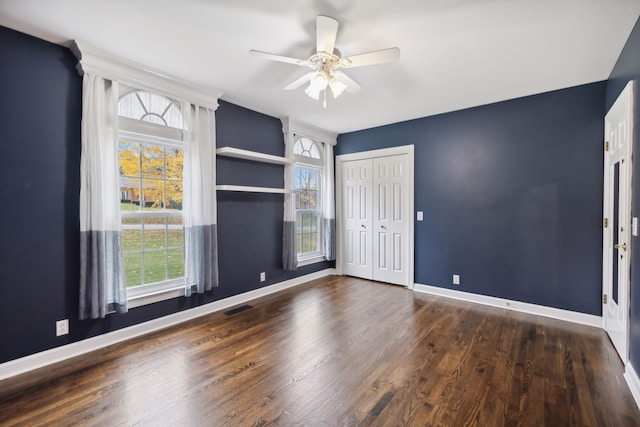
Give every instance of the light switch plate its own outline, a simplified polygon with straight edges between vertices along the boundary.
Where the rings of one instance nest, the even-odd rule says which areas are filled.
[[[417,211],[417,221],[423,221],[423,211]]]
[[[632,220],[632,235],[634,236],[638,236],[638,217],[633,217]]]

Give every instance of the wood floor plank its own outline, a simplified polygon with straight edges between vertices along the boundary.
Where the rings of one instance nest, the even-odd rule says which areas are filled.
[[[605,333],[599,329],[417,293],[400,287],[346,277],[330,277],[251,302],[251,307],[225,313],[216,313],[0,382],[0,426],[68,425],[241,426],[339,425],[352,426],[640,426],[640,413],[623,379],[623,367]]]

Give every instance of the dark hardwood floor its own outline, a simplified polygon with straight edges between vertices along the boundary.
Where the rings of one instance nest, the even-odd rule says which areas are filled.
[[[341,425],[562,426],[640,426],[640,415],[623,378],[623,367],[603,330],[555,320],[421,294],[399,287],[350,278],[330,277],[251,303],[251,308],[228,314],[216,313],[62,363],[0,382],[0,425],[123,425],[184,426]]]

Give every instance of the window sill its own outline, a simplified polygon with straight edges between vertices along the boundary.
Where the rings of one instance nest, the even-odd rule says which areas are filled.
[[[184,297],[185,293],[184,284],[176,287],[143,294],[142,295],[132,296],[128,296],[128,308],[134,308],[174,298],[180,297]]]
[[[324,256],[320,255],[308,258],[298,259],[298,267],[304,266],[317,263],[322,262],[326,260]]]

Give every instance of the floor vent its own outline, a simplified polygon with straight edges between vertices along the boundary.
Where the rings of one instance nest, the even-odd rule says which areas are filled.
[[[224,312],[224,314],[228,316],[232,316],[233,315],[249,309],[253,308],[253,306],[246,304],[245,305],[239,306]]]

